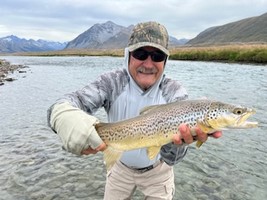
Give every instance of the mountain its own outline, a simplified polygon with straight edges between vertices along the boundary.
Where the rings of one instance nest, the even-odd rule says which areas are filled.
[[[219,26],[209,28],[200,33],[194,38],[186,43],[186,45],[204,45],[234,43],[256,43],[267,42],[267,12],[265,14],[255,17],[248,18],[238,21]]]
[[[182,45],[186,44],[189,40],[189,39],[182,38],[184,39],[178,39],[174,37],[170,36],[169,39],[169,43],[170,47],[173,47]]]
[[[134,26],[130,25],[129,27],[125,27],[120,25],[118,25],[110,21],[107,22],[102,24],[96,24],[83,33],[79,35],[73,40],[68,43],[66,47],[66,49],[79,49],[83,48],[90,49],[119,49],[124,48],[126,47],[132,30]],[[170,37],[170,46],[174,46],[181,45],[185,44],[188,40],[186,39],[178,40],[174,37]]]
[[[19,37],[12,35],[10,36],[5,36],[7,37],[0,38],[0,53],[5,53],[24,52],[38,52],[43,51],[60,50],[64,49],[66,45],[66,43],[55,42],[38,39],[40,40],[36,40],[30,39],[28,40],[19,38]]]
[[[98,49],[104,46],[102,45],[114,36],[116,41],[116,35],[120,33],[121,32],[127,32],[126,28],[122,26],[116,24],[110,21],[107,22],[102,24],[96,24],[94,25],[86,31],[67,44],[66,49],[80,48],[97,49]]]

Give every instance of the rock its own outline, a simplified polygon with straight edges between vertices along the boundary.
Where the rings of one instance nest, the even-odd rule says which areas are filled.
[[[0,78],[2,78],[6,77],[5,73],[4,73],[0,71]]]
[[[16,79],[9,77],[10,78],[6,78],[3,80],[11,82],[15,80],[16,80]]]
[[[8,81],[10,82],[15,80],[17,79],[13,78],[7,77],[7,75],[14,72],[14,71],[18,71],[18,73],[24,73],[28,72],[24,70],[20,70],[24,68],[30,68],[27,66],[21,65],[17,65],[9,64],[11,63],[5,60],[1,60],[0,58],[0,86],[3,85],[4,85],[4,81]]]

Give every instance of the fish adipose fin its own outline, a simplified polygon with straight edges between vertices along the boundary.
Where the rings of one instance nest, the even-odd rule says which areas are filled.
[[[107,170],[108,171],[110,170],[117,160],[119,160],[123,152],[123,151],[118,150],[110,146],[108,146],[107,149],[105,149],[103,153],[104,153],[104,159]]]
[[[150,160],[152,160],[159,154],[161,147],[159,146],[152,146],[147,148],[147,153]]]

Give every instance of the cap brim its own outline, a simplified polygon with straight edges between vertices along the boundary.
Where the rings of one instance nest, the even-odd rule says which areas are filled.
[[[166,54],[168,57],[169,55],[170,54],[168,50],[160,45],[154,43],[148,42],[139,42],[141,43],[137,43],[128,47],[129,51],[131,52],[137,49],[142,47],[149,46],[154,47],[160,50]]]

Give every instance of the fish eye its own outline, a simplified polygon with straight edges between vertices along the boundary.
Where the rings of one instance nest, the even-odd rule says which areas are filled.
[[[239,108],[235,108],[237,109],[234,109],[233,113],[239,115],[243,114],[243,109]]]

